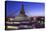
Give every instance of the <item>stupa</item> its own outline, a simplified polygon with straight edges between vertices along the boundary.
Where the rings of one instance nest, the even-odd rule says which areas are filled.
[[[25,15],[24,7],[23,3],[20,11],[20,14],[17,16],[15,18],[16,21],[27,20],[27,15]]]

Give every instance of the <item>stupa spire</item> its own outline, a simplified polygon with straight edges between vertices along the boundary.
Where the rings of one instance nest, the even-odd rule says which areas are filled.
[[[23,2],[22,4],[20,14],[25,14]]]

